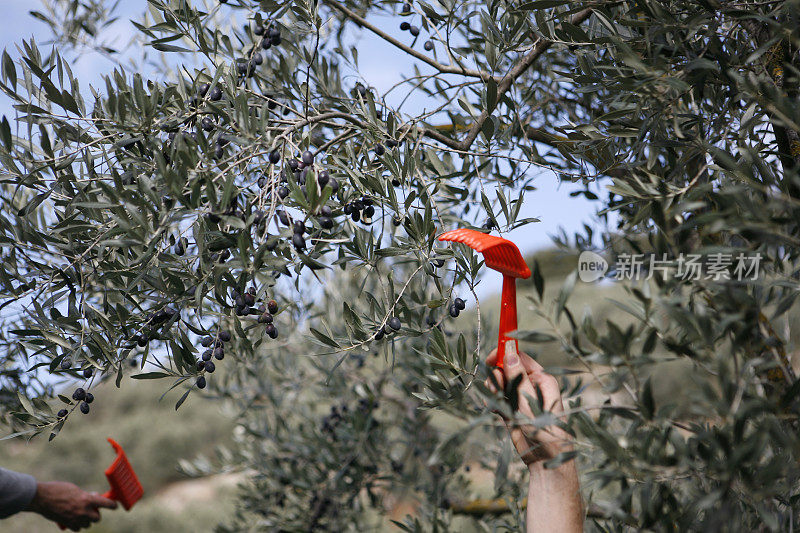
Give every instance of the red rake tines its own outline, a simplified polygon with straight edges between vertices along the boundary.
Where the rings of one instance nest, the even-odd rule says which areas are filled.
[[[115,459],[109,467],[105,470],[105,474],[111,487],[111,489],[103,496],[113,500],[119,501],[127,511],[143,496],[143,488],[130,464],[124,451],[121,446],[109,437],[108,441],[116,451],[117,455]]]
[[[105,470],[105,474],[111,487],[109,491],[102,495],[103,497],[117,501],[121,503],[125,510],[129,510],[143,496],[143,488],[130,464],[122,447],[112,439],[108,438],[109,442],[117,453],[116,457],[110,466]],[[64,525],[58,524],[61,529],[66,529]]]
[[[485,266],[503,273],[503,283],[497,353],[497,366],[502,369],[505,350],[505,346],[508,341],[513,341],[517,347],[516,339],[508,337],[508,333],[517,329],[516,296],[515,278],[530,278],[531,272],[514,243],[503,238],[468,229],[456,229],[444,233],[439,237],[439,241],[450,241],[462,243],[483,254]]]

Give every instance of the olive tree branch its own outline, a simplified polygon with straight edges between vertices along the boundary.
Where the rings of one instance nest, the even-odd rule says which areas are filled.
[[[765,108],[770,117],[776,144],[779,150],[778,156],[785,171],[793,168],[800,167],[800,133],[789,117],[783,116],[770,101],[764,101],[760,104]],[[786,66],[794,67],[791,52],[791,44],[785,39],[780,39],[775,42],[762,57],[761,62],[762,69],[778,94],[789,96],[797,94],[797,86],[786,79],[785,72]],[[757,46],[765,46],[772,37],[766,24],[751,20],[741,22]],[[795,186],[789,185],[790,193],[794,196],[799,196],[800,192]]]
[[[556,42],[551,40],[539,40],[532,48],[509,72],[498,81],[495,77],[490,78],[497,82],[497,95],[498,99],[512,88],[513,83],[529,69],[543,53],[547,51]],[[423,126],[422,134],[455,150],[468,151],[481,131],[484,124],[491,115],[491,110],[485,108],[476,121],[470,126],[466,138],[460,141],[441,133],[434,127]],[[535,141],[543,142],[555,147],[556,136],[547,133],[541,130],[531,128],[525,130],[525,136]],[[593,13],[593,8],[588,8],[575,13],[569,20],[569,24],[576,25],[587,20]],[[418,53],[409,47],[409,53],[418,58]],[[430,59],[424,56],[425,60]],[[408,126],[404,131],[408,131]]]
[[[360,16],[338,2],[334,0],[326,2],[329,7],[338,11],[357,25],[372,32],[396,47],[402,50],[408,54],[424,62],[442,73],[455,74],[479,78],[485,80],[496,78],[488,72],[465,68],[459,66],[443,64],[428,56],[409,47],[370,23]]]
[[[533,47],[497,84],[497,98],[498,100],[510,89],[514,82],[532,66],[540,56],[554,44],[554,41],[548,40],[539,40]],[[464,150],[468,150],[479,134],[485,122],[490,118],[492,110],[486,109],[483,110],[480,116],[471,127],[466,137],[460,144],[460,148]],[[573,25],[578,25],[585,21],[593,14],[593,8],[587,8],[578,12],[569,18],[569,23]]]

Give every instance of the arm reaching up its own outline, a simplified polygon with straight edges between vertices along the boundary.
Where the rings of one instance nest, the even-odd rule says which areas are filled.
[[[557,425],[540,428],[505,420],[514,445],[530,473],[527,512],[527,532],[573,533],[583,531],[583,513],[578,476],[574,460],[569,460],[554,468],[546,469],[544,463],[562,453],[572,451],[572,436]],[[498,384],[503,387],[521,375],[522,379],[517,389],[519,414],[532,420],[535,416],[527,398],[539,398],[545,409],[556,414],[563,413],[563,409],[558,382],[554,377],[544,372],[543,367],[527,355],[517,353],[515,343],[509,342],[506,347],[503,369],[493,368],[492,372]],[[496,353],[492,350],[486,361],[488,367],[495,367]],[[489,380],[489,388],[494,388]]]

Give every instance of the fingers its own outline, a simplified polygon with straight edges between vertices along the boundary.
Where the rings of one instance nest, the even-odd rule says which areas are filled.
[[[559,384],[556,378],[541,371],[535,372],[527,374],[533,385],[541,392],[542,402],[546,410],[557,413],[563,412],[563,407],[561,399],[561,392]]]
[[[68,527],[70,531],[80,531],[81,529],[88,528],[92,523],[87,519],[77,519],[72,522]]]
[[[543,367],[532,358],[523,352],[519,352],[519,356],[522,363],[527,372],[543,371]],[[496,366],[497,362],[497,350],[493,349],[487,357],[486,362],[487,367],[491,368]],[[510,342],[505,344],[507,345],[515,343]]]
[[[98,508],[102,508],[115,509],[117,506],[117,502],[96,493],[92,493],[90,496],[90,502],[93,507]]]
[[[498,394],[498,385],[501,389],[504,388],[504,379],[502,373],[500,369],[495,367],[491,372],[490,377],[486,379],[484,383],[487,388],[494,394]],[[498,415],[505,420],[504,416],[499,410],[493,409],[492,410],[493,413]],[[484,399],[484,406],[486,406],[486,402]]]
[[[529,416],[534,416],[525,396],[537,398],[541,395],[542,402],[546,410],[558,413],[563,412],[563,406],[561,400],[560,387],[556,378],[544,372],[544,368],[530,356],[516,350],[515,343],[508,341],[505,345],[506,350],[504,366],[502,370],[496,367],[497,357],[496,349],[492,350],[486,359],[486,363],[500,388],[505,388],[505,384],[524,371],[526,377],[523,378],[517,391],[519,395],[518,404],[522,413]],[[485,385],[494,393],[498,392],[497,388],[491,379],[487,379]]]
[[[487,367],[491,368],[496,366],[497,358],[497,350],[493,349],[489,354],[487,357],[486,362]]]
[[[542,372],[544,369],[542,365],[526,354],[522,352],[519,352],[519,356],[522,364],[527,372]],[[509,344],[514,344],[512,343],[506,343]]]
[[[506,350],[503,370],[505,382],[510,383],[521,374],[523,376],[517,389],[518,399],[518,410],[524,415],[533,418],[534,414],[528,402],[527,397],[538,397],[536,390],[517,352],[514,342],[507,342],[505,346]]]
[[[498,387],[503,388],[505,384],[503,375],[501,370],[495,367],[491,371],[491,376],[495,379],[487,378],[485,382],[487,387],[492,393],[496,394],[498,391]]]

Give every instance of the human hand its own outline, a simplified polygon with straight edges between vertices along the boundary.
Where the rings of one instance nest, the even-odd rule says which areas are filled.
[[[563,408],[559,384],[553,376],[545,373],[542,366],[524,353],[517,354],[515,343],[507,342],[503,369],[495,368],[497,357],[496,349],[490,353],[486,360],[487,367],[492,368],[492,373],[498,385],[503,389],[518,376],[522,376],[517,392],[518,411],[523,416],[531,419],[536,418],[527,398],[539,399],[545,411],[549,411],[558,415],[563,413]],[[566,431],[555,424],[540,428],[529,424],[520,424],[503,417],[516,450],[529,469],[572,449],[572,436]],[[487,379],[486,384],[493,392],[497,392],[491,379]]]
[[[89,527],[91,523],[100,521],[99,507],[113,509],[118,505],[115,501],[104,497],[96,493],[84,491],[72,483],[55,481],[56,482],[37,482],[37,490],[28,510],[35,512],[74,531]]]

